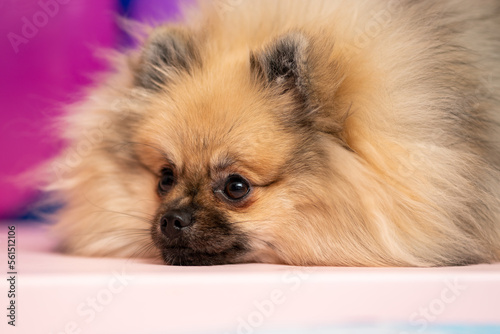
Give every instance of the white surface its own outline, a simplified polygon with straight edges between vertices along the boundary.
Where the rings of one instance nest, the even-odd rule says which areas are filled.
[[[23,226],[17,225],[17,274],[16,327],[7,326],[6,306],[0,327],[10,333],[254,333],[275,328],[287,328],[328,326],[344,324],[403,323],[416,332],[421,332],[429,326],[439,324],[500,324],[500,264],[442,268],[342,268],[322,267],[308,268],[255,264],[206,267],[175,267],[148,263],[144,260],[87,258],[67,256],[52,251],[54,243],[40,228]],[[2,271],[7,273],[7,224],[0,224],[0,239]],[[4,278],[0,285],[1,305],[7,305],[7,282]]]

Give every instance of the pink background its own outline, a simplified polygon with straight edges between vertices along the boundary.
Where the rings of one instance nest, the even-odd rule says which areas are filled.
[[[95,51],[102,48],[115,47],[125,40],[115,24],[118,12],[121,4],[130,2],[125,14],[130,17],[150,21],[168,17],[176,13],[175,1],[146,0],[138,1],[96,0],[1,0],[0,6],[0,218],[16,217],[29,211],[30,204],[43,195],[16,179],[19,174],[28,171],[45,159],[55,154],[61,146],[49,130],[52,119],[62,111],[66,103],[77,99],[84,86],[92,82],[91,75],[107,66],[101,61],[94,57]],[[23,42],[15,47],[9,38],[18,38],[12,34],[24,38]]]

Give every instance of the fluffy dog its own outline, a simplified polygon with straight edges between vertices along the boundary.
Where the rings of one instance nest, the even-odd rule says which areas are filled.
[[[69,148],[49,164],[50,186],[66,202],[55,223],[63,249],[70,253],[97,256],[159,257],[168,265],[197,265],[256,262],[300,265],[357,266],[428,266],[461,265],[500,260],[500,1],[432,0],[308,1],[254,0],[203,2],[185,10],[183,21],[152,28],[138,49],[113,55],[114,67],[64,119],[62,132]]]

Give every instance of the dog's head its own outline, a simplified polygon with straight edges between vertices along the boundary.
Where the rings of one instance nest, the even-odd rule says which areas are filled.
[[[329,41],[314,39],[305,32],[289,32],[273,37],[266,43],[252,49],[224,46],[213,47],[202,34],[179,28],[161,27],[154,31],[139,53],[128,56],[126,68],[96,91],[92,100],[99,103],[75,115],[68,136],[73,139],[73,148],[83,146],[86,137],[78,134],[92,132],[103,118],[107,122],[100,141],[69,174],[59,187],[64,189],[67,203],[61,214],[59,228],[66,230],[64,246],[71,251],[82,254],[134,256],[139,253],[159,254],[166,264],[203,265],[246,262],[258,262],[317,265],[385,263],[377,236],[377,228],[370,224],[366,206],[373,206],[373,200],[362,200],[369,194],[380,198],[378,186],[348,142],[357,135],[346,123],[355,92],[364,85],[347,76],[341,65],[342,50],[332,55]],[[114,105],[119,100],[111,112],[103,103]]]
[[[365,200],[369,195],[380,199],[379,186],[348,142],[356,143],[356,124],[347,124],[353,96],[365,83],[348,76],[340,64],[343,51],[331,54],[332,46],[303,32],[290,32],[270,38],[268,42],[252,49],[224,46],[213,47],[202,34],[179,28],[162,27],[154,31],[139,53],[130,55],[125,69],[95,92],[93,99],[99,103],[74,116],[68,136],[73,139],[73,148],[82,146],[88,133],[95,130],[102,119],[109,121],[96,145],[69,174],[59,187],[64,189],[67,203],[61,214],[59,227],[66,230],[65,248],[83,254],[133,256],[138,253],[159,254],[166,264],[203,265],[246,262],[259,262],[318,265],[385,263],[384,251],[377,239],[378,229],[370,223],[368,207],[374,207],[374,199]],[[103,103],[112,104],[120,100],[119,107],[111,111]]]
[[[324,196],[321,184],[328,175],[325,171],[329,157],[323,151],[322,140],[314,128],[313,107],[309,94],[308,59],[308,41],[303,35],[296,33],[287,34],[273,41],[264,49],[228,55],[223,59],[204,50],[201,44],[190,35],[178,30],[164,29],[153,35],[143,51],[135,73],[135,83],[141,89],[147,90],[150,97],[141,112],[133,132],[134,152],[138,159],[156,178],[154,189],[144,189],[157,193],[158,202],[151,230],[153,240],[167,263],[186,265],[215,264],[249,261],[285,262],[281,253],[288,252],[281,243],[291,248],[311,247],[302,244],[308,237],[322,232],[320,226],[313,226],[302,207],[307,207],[319,197]]]

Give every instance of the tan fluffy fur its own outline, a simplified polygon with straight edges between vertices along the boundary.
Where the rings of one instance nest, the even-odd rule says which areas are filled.
[[[90,92],[88,99],[74,108],[63,125],[70,147],[48,167],[53,178],[49,189],[57,191],[67,204],[58,215],[56,227],[66,250],[74,254],[104,256],[156,256],[160,253],[150,238],[155,215],[163,200],[156,195],[157,175],[167,157],[191,175],[200,175],[200,200],[222,209],[249,239],[250,251],[236,262],[264,262],[300,265],[395,266],[430,266],[490,262],[500,260],[500,98],[500,2],[495,0],[395,1],[256,1],[204,2],[187,10],[183,23],[156,28],[151,34],[158,36],[175,27],[195,41],[202,62],[188,73],[171,69],[160,69],[170,80],[160,91],[153,92],[134,86],[134,74],[140,66],[140,53],[132,52],[115,57],[116,71]],[[288,94],[277,96],[259,86],[250,71],[250,53],[263,53],[275,40],[286,34],[297,34],[307,49],[307,63],[314,132],[305,139],[277,122],[275,113],[295,112]],[[232,168],[260,185],[279,179],[269,187],[255,187],[250,204],[241,210],[223,205],[212,199],[206,170],[230,150],[243,158]],[[299,156],[312,162],[322,159],[321,167],[304,162],[299,170],[286,169],[303,147],[316,150]],[[181,180],[171,196],[179,196],[188,185]],[[126,152],[131,152],[142,167],[138,169]]]

